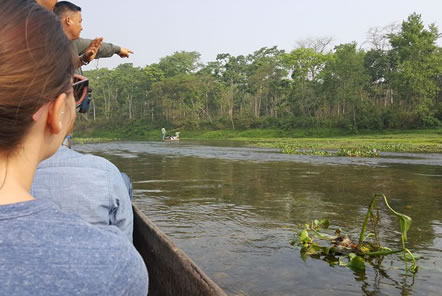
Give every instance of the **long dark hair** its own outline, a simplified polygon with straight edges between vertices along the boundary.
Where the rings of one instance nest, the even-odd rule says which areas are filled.
[[[69,91],[74,68],[73,63],[73,53],[70,42],[66,37],[59,22],[53,14],[31,0],[0,0],[0,152],[10,152],[16,149],[33,124],[32,115],[44,104],[56,98],[59,94]]]

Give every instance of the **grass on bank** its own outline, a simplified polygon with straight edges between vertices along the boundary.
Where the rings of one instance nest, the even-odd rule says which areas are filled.
[[[167,134],[172,134],[176,131],[180,131],[180,139],[185,140],[220,140],[239,141],[254,145],[279,148],[283,145],[292,145],[298,149],[323,150],[358,149],[362,147],[372,147],[379,151],[385,152],[389,151],[396,152],[442,152],[442,128],[427,130],[396,130],[374,131],[360,131],[356,134],[344,129],[319,128],[314,129],[297,129],[293,130],[261,129],[235,130],[218,130],[214,131],[204,130],[190,130],[178,129],[168,130]],[[157,141],[161,140],[161,133],[159,129],[151,130],[142,129],[126,130],[112,129],[114,130],[96,130],[92,132],[79,132],[73,136],[74,141],[78,143],[111,141],[118,140],[132,140]]]

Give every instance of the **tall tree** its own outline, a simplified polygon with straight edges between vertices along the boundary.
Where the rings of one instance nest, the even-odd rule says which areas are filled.
[[[442,70],[442,62],[436,42],[439,36],[437,27],[433,24],[429,25],[427,30],[425,27],[420,14],[413,13],[402,24],[400,32],[390,35],[390,42],[392,46],[391,54],[396,64],[396,71],[393,73],[392,80],[394,88],[399,98],[405,105],[409,106],[409,110],[415,111],[421,125],[426,126],[430,126],[441,125],[435,116],[435,99],[440,89],[438,82],[438,78]]]
[[[271,114],[275,115],[274,104],[276,102],[273,94],[276,92],[271,88],[280,86],[275,82],[280,80],[287,75],[286,71],[280,66],[280,58],[284,51],[279,49],[275,46],[271,48],[264,47],[250,55],[247,56],[247,60],[249,64],[247,68],[248,91],[251,95],[251,106],[253,117],[258,118],[262,115],[267,115],[265,111],[270,111]]]
[[[335,52],[334,57],[327,70],[327,82],[326,84],[328,88],[332,88],[332,90],[329,89],[326,91],[335,97],[330,100],[336,102],[338,115],[345,115],[349,114],[353,125],[356,126],[356,113],[365,97],[366,99],[365,88],[369,79],[364,67],[364,57],[365,53],[361,50],[357,50],[356,43],[350,43],[348,44],[342,44],[335,47]]]
[[[321,103],[321,97],[318,91],[322,83],[321,73],[331,61],[331,54],[325,54],[318,52],[311,48],[299,48],[282,56],[282,63],[290,74],[292,88],[290,98],[292,113],[295,115],[301,115],[307,117],[314,117]]]
[[[181,52],[176,52],[172,55],[160,59],[158,66],[163,72],[165,77],[171,77],[183,74],[189,74],[195,72],[201,65],[199,62],[200,57],[200,53],[193,51],[192,52],[180,51]]]
[[[245,93],[247,82],[247,77],[246,68],[247,66],[245,57],[241,55],[236,57],[229,54],[218,54],[216,59],[217,61],[217,68],[216,72],[220,80],[224,84],[223,98],[221,106],[224,112],[226,109],[232,128],[235,128],[234,117],[235,107],[238,111]]]

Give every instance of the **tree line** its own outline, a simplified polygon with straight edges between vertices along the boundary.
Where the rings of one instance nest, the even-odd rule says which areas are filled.
[[[440,126],[442,121],[442,48],[436,44],[440,35],[435,24],[424,26],[421,15],[413,13],[396,29],[389,27],[370,29],[364,48],[355,43],[340,44],[329,50],[331,39],[325,38],[300,42],[299,47],[288,53],[275,47],[264,47],[251,54],[235,56],[227,53],[218,54],[215,61],[201,64],[199,53],[182,51],[163,58],[157,63],[142,67],[135,67],[131,64],[122,64],[112,70],[104,68],[84,72],[93,87],[93,99],[89,113],[81,121],[121,124],[137,121],[153,128],[162,126],[219,129],[226,128],[272,128],[335,127],[354,129],[413,128],[427,128]]]

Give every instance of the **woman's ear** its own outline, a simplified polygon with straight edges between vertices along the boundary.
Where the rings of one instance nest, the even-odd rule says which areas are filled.
[[[65,93],[62,93],[53,101],[49,103],[48,108],[48,114],[47,123],[49,128],[52,133],[57,134],[63,129],[63,118],[65,111],[65,105],[66,107],[65,101],[67,97]]]

